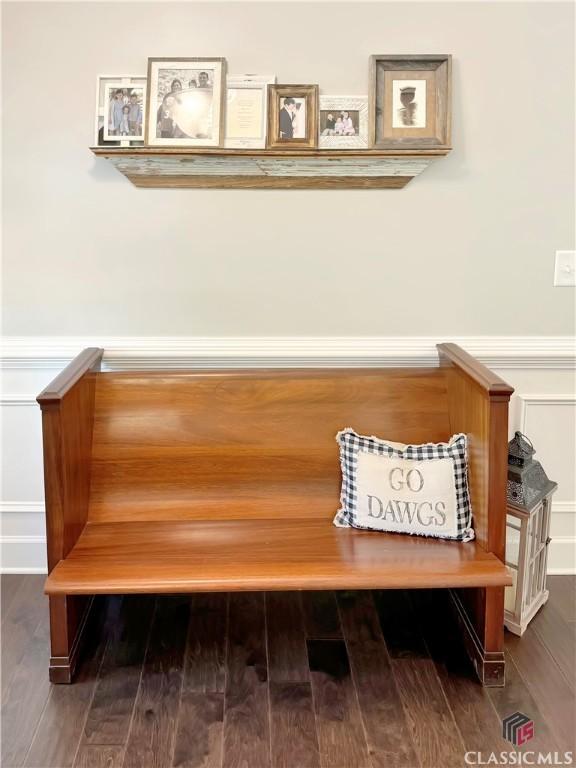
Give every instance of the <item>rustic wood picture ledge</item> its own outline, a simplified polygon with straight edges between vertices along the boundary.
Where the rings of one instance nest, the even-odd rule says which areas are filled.
[[[136,186],[151,188],[317,188],[400,189],[438,158],[448,154],[450,147],[432,147],[424,149],[388,150],[269,150],[209,149],[140,146],[136,147],[91,147],[92,152],[97,156],[106,158]]]

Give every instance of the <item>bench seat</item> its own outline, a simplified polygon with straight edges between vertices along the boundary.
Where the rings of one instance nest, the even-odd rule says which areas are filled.
[[[170,593],[208,591],[255,590],[401,588],[478,587],[509,585],[511,580],[503,563],[474,542],[459,543],[398,534],[387,534],[337,528],[325,520],[244,519],[138,522],[88,523],[71,552],[51,572],[46,584],[47,594],[148,593]]]

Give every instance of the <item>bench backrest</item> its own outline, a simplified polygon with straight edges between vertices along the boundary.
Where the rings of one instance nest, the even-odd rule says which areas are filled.
[[[265,517],[333,517],[338,505],[340,478],[336,432],[346,427],[402,442],[444,441],[450,434],[445,372],[439,368],[407,369],[328,369],[95,373],[96,384],[89,515],[90,521]]]

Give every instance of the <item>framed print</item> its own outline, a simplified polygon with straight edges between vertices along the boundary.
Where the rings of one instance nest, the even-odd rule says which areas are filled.
[[[148,63],[148,82],[145,130],[145,143],[154,146],[209,147],[222,146],[224,136],[225,58],[149,58]]]
[[[146,87],[146,77],[129,75],[101,75],[97,77],[95,131],[95,146],[127,146],[143,144],[143,121]],[[140,133],[127,134],[120,130],[120,123],[123,107],[128,105],[135,100],[140,108]],[[117,91],[121,92],[117,97],[117,105],[112,104]],[[132,118],[137,118],[136,110],[132,105]],[[114,125],[114,113],[118,117],[117,126]],[[133,91],[136,98],[132,98]]]
[[[369,117],[370,145],[376,148],[403,148],[410,149],[440,147],[450,148],[451,134],[451,55],[375,55],[370,58],[370,102]]]
[[[324,149],[365,149],[368,144],[368,98],[352,96],[329,96],[321,95],[319,111],[319,148]]]
[[[318,85],[268,85],[268,125],[267,148],[295,149],[312,149],[317,147],[318,123]]]
[[[105,119],[103,129],[103,136],[105,141],[118,141],[118,137],[122,140],[144,141],[144,112],[146,87],[145,83],[126,86],[120,82],[107,82],[104,86]]]
[[[267,75],[247,74],[243,75],[227,75],[227,82],[226,125],[225,140],[225,148],[265,148],[266,141],[268,92],[267,85],[275,83],[275,76]]]

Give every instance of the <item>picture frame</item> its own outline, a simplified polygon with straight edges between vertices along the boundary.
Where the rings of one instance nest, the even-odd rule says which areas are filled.
[[[301,149],[315,149],[318,145],[318,114],[319,92],[318,85],[272,84],[268,86],[268,123],[267,148],[274,149],[294,150]]]
[[[145,125],[145,143],[150,146],[218,147],[223,145],[226,89],[226,60],[222,57],[188,57],[174,58],[168,57],[156,58],[148,58],[148,82]]]
[[[226,127],[224,144],[227,148],[250,149],[266,148],[266,143],[268,116],[268,85],[276,83],[275,75],[241,74],[241,75],[227,75]]]
[[[338,96],[320,95],[319,102],[319,149],[366,149],[368,145],[368,96]]]
[[[137,141],[144,142],[144,115],[146,99],[146,83],[126,85],[118,81],[104,83],[104,103],[106,112],[103,129],[103,137],[105,141],[119,141],[117,137],[122,136],[120,140]]]
[[[143,75],[98,75],[96,83],[96,100],[94,134],[94,146],[121,146],[125,147],[143,145],[145,137],[112,137],[105,129],[108,118],[108,105],[105,101],[107,86],[114,85],[121,88],[142,87],[146,90],[147,78]],[[142,106],[144,110],[145,101]],[[108,138],[104,137],[106,132]]]
[[[423,54],[419,55],[374,55],[370,57],[369,125],[370,135],[370,146],[377,149],[403,149],[450,148],[451,136],[451,79],[452,57],[446,54]]]

